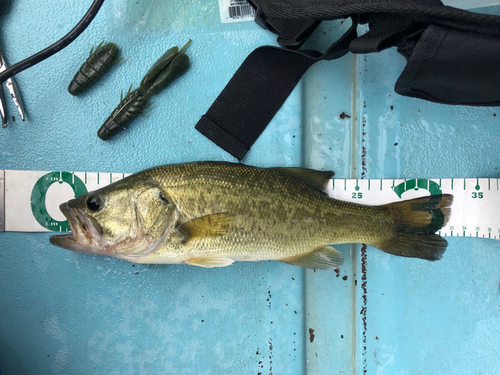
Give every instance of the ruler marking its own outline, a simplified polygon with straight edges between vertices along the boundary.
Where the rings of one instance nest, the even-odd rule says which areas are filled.
[[[85,172],[85,184],[87,184],[87,172]]]
[[[453,190],[454,186],[454,180],[452,177],[451,182],[451,190]]]

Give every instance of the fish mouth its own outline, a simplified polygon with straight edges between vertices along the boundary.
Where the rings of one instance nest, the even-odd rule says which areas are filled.
[[[60,205],[60,210],[68,220],[71,229],[71,233],[60,235],[54,235],[50,237],[50,244],[69,250],[92,254],[96,254],[101,247],[100,245],[100,241],[102,233],[101,227],[90,217],[83,215],[76,210],[71,208],[68,202]]]

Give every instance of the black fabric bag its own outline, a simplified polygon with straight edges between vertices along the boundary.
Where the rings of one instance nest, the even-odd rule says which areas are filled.
[[[407,59],[407,65],[396,83],[395,90],[398,94],[439,103],[484,106],[500,106],[500,17],[464,11],[443,5],[440,0],[247,0],[256,10],[256,23],[278,35],[279,48],[267,46],[258,48],[247,58],[209,110],[196,125],[196,129],[237,158],[241,160],[278,110],[307,69],[317,61],[336,59],[348,53],[371,53],[394,47]],[[317,51],[304,51],[299,49],[321,21],[351,18],[353,27],[323,54]],[[357,35],[357,24],[369,24],[369,32],[361,36]]]

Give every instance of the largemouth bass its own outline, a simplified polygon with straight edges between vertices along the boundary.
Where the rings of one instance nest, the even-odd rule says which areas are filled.
[[[172,264],[186,264],[204,267],[223,267],[238,261],[275,260],[302,267],[318,269],[337,269],[343,262],[343,255],[328,245],[346,243],[366,243],[390,254],[434,260],[441,258],[447,246],[447,241],[434,233],[448,221],[452,195],[431,196],[379,206],[367,206],[340,201],[328,197],[322,190],[333,173],[300,168],[262,168],[223,162],[198,162],[152,168],[135,174],[98,190],[83,195],[59,206],[72,228],[72,234],[51,236],[51,244],[70,250],[111,256],[137,263]]]

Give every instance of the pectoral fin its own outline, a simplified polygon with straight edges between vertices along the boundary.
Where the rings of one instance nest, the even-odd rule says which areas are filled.
[[[280,261],[285,263],[302,267],[306,268],[322,270],[331,270],[336,269],[342,265],[344,261],[343,255],[333,248],[328,246],[324,246],[315,249],[309,253],[297,256],[281,259]]]
[[[201,258],[191,258],[184,262],[184,264],[185,264],[207,268],[224,267],[232,264],[234,261],[233,259],[222,257],[203,257]]]
[[[232,217],[226,213],[219,213],[217,214],[207,215],[190,221],[184,224],[179,228],[179,232],[183,235],[184,238],[183,243],[197,239],[216,237],[226,235],[230,230]]]

